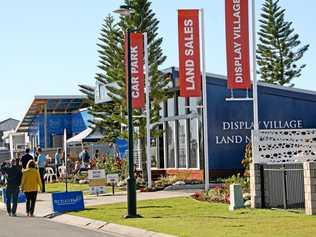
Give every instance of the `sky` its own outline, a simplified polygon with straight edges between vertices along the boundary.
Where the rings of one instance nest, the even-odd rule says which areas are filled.
[[[35,95],[79,95],[78,84],[86,84],[95,85],[94,76],[97,71],[98,57],[96,44],[98,40],[103,19],[121,4],[122,0],[56,0],[52,1],[34,0],[0,0],[0,81],[1,85],[0,102],[0,121],[10,117],[21,120]],[[226,61],[224,15],[224,0],[152,0],[152,8],[160,22],[159,27],[159,33],[164,39],[162,47],[167,59],[161,69],[173,66],[178,66],[177,9],[186,8],[203,8],[205,13],[206,65],[208,72],[226,75]],[[316,21],[316,1],[310,0],[294,1],[280,0],[281,7],[286,8],[286,20],[294,21],[293,25],[295,32],[300,34],[300,39],[303,44],[310,44],[310,50],[304,55],[303,62],[308,65],[304,70],[301,78],[294,81],[295,87],[316,91],[316,83],[313,78],[316,71],[316,31],[314,25]],[[256,15],[258,20],[263,0],[256,0]]]

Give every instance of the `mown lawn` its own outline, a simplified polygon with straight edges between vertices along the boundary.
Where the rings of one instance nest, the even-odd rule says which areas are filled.
[[[143,201],[138,202],[138,213],[143,217],[136,219],[124,219],[123,217],[126,213],[126,204],[117,204],[92,207],[84,211],[71,214],[98,220],[137,227],[153,231],[171,234],[186,237],[221,237],[225,236],[234,237],[284,237],[311,237],[316,236],[316,217],[306,216],[302,213],[279,210],[243,209],[233,212],[228,211],[228,205],[203,202],[200,202],[188,197],[189,198],[179,198]]]
[[[53,192],[64,192],[66,190],[66,186],[65,183],[61,183],[59,182],[57,183],[49,183],[45,184],[46,192],[52,193]],[[89,185],[87,184],[82,184],[68,183],[68,191],[89,191]]]
[[[65,192],[66,188],[65,183],[60,183],[50,183],[46,184],[46,192],[50,193],[55,192]],[[89,186],[88,184],[84,184],[68,183],[68,191],[83,191],[85,195],[89,193]],[[106,189],[107,194],[108,193],[112,193],[112,187],[108,186]],[[123,191],[119,188],[115,187],[115,192],[120,192]]]

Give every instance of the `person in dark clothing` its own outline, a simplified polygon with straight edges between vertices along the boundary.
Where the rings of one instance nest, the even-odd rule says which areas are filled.
[[[25,153],[27,153],[23,155],[20,161],[22,165],[22,168],[25,169],[26,169],[27,165],[29,161],[29,160],[33,160],[33,156],[28,153],[30,153],[30,149],[28,148],[27,147]]]
[[[7,182],[6,185],[6,204],[8,215],[12,216],[16,216],[16,212],[17,206],[18,201],[19,187],[21,183],[22,173],[20,169],[17,164],[15,159],[11,159],[10,164],[6,163],[1,164],[1,172],[5,174]],[[12,202],[12,207],[11,205]]]
[[[42,183],[42,190],[40,191],[45,192],[45,178],[44,180],[45,173],[46,161],[46,157],[43,153],[42,155],[42,149],[40,148],[38,148],[37,153],[38,153],[37,164],[39,171]]]

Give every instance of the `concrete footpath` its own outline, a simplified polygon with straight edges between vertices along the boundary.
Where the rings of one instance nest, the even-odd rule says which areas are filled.
[[[48,217],[52,221],[62,223],[87,229],[91,230],[100,231],[106,233],[115,234],[119,236],[142,237],[146,237],[150,236],[155,237],[166,237],[172,235],[167,235],[144,230],[142,229],[109,223],[98,221],[93,220],[85,218],[68,215],[67,214],[57,215],[54,214],[52,208],[51,194],[45,193],[39,193],[37,202],[36,207],[36,211],[35,215],[38,217]],[[145,192],[137,192],[137,200],[142,200],[159,199],[179,197],[186,197],[191,195],[198,190],[178,190],[174,191]],[[118,193],[113,196],[109,194],[103,195],[98,197],[90,195],[85,196],[85,207],[108,204],[127,202],[127,198],[126,193]],[[25,204],[19,204],[18,207],[17,214],[20,216],[25,216]],[[0,209],[5,210],[5,205],[1,201],[0,205]]]

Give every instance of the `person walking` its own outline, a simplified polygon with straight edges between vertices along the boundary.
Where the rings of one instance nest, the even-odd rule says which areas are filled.
[[[55,172],[58,178],[60,176],[58,168],[62,165],[62,149],[60,148],[58,148],[56,153],[55,154],[54,160],[55,168]]]
[[[26,169],[27,165],[29,161],[29,160],[33,160],[33,156],[31,155],[30,154],[30,148],[26,148],[25,153],[22,157],[20,161],[22,165],[22,168],[25,169]]]
[[[46,161],[46,157],[43,153],[42,155],[42,149],[40,148],[39,147],[37,151],[38,155],[37,159],[37,163],[39,170],[40,176],[42,184],[42,192],[45,192],[45,182],[44,178],[45,174]]]
[[[7,182],[6,185],[6,206],[8,215],[12,216],[16,216],[16,213],[18,202],[19,187],[21,182],[22,173],[20,169],[17,164],[16,159],[11,159],[10,164],[9,164],[5,162],[1,165],[1,171],[6,177]],[[11,205],[12,202],[12,207]]]
[[[90,165],[90,155],[88,151],[88,147],[84,147],[84,149],[79,155],[79,159],[81,160],[82,164],[82,166],[86,169],[88,169]]]
[[[26,203],[26,210],[27,216],[33,217],[34,215],[35,206],[37,197],[38,189],[42,190],[42,183],[39,172],[36,168],[36,164],[34,160],[30,160],[27,165],[27,169],[23,170],[22,176],[21,187],[22,190],[25,194],[27,200]]]

